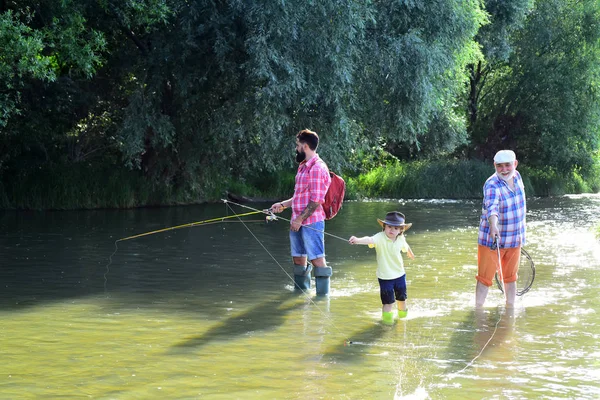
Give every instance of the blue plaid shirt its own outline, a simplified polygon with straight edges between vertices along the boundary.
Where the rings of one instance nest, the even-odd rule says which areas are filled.
[[[522,179],[518,171],[515,171],[514,181],[515,191],[511,190],[506,182],[494,174],[487,179],[483,188],[483,194],[484,196],[479,231],[478,244],[490,247],[493,243],[493,238],[489,236],[490,228],[488,220],[492,215],[498,215],[498,225],[500,238],[499,243],[499,248],[511,248],[520,247],[525,244],[526,224],[526,203],[524,187]]]

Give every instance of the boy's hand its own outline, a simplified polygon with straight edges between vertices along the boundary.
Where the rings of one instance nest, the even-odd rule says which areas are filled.
[[[414,253],[413,253],[411,248],[409,246],[408,249],[407,254],[410,259],[415,259]]]
[[[353,236],[352,235],[349,239],[349,243],[352,244],[356,244],[356,242],[358,239],[357,237]]]

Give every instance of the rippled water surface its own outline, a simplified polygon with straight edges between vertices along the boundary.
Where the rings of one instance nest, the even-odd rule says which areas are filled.
[[[118,211],[39,212],[5,212],[0,214],[0,248],[1,254],[0,399],[83,398],[108,399],[260,399],[267,398],[290,399],[600,399],[600,244],[593,234],[600,214],[600,196],[570,196],[550,199],[529,199],[527,248],[538,268],[533,289],[522,297],[512,313],[504,309],[501,292],[493,288],[482,313],[474,311],[477,229],[480,201],[385,201],[345,204],[337,218],[326,225],[326,231],[334,236],[371,235],[380,230],[376,220],[392,210],[403,211],[414,225],[406,236],[417,258],[406,262],[409,297],[409,318],[391,327],[381,325],[374,251],[327,235],[326,244],[329,264],[334,268],[331,295],[327,300],[293,293],[287,233],[288,224],[281,220],[267,224],[261,217],[246,216],[243,223],[230,221],[175,230],[120,242],[115,250],[115,240],[139,233],[232,214],[224,205]]]

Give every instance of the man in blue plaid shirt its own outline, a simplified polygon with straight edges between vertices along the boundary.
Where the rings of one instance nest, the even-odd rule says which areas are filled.
[[[524,186],[520,175],[516,168],[518,164],[515,153],[510,150],[501,150],[494,156],[494,164],[496,172],[486,180],[483,189],[483,201],[478,240],[478,271],[476,289],[476,307],[482,307],[485,301],[495,273],[499,267],[497,250],[491,248],[495,240],[500,251],[500,263],[502,267],[507,307],[513,307],[516,297],[516,284],[521,248],[525,243],[526,225],[526,202]]]

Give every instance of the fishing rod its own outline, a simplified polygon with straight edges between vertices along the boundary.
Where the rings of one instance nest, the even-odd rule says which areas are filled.
[[[291,223],[291,220],[284,218],[280,216],[276,216],[270,209],[260,211],[258,209],[241,204],[225,199],[221,199],[225,204],[229,203],[248,209],[253,210],[267,214],[267,221],[271,221],[279,219],[286,221]],[[302,225],[303,228],[307,228],[326,235],[336,238],[345,242],[348,242],[348,239],[329,233],[323,230],[319,230],[314,228],[307,225]]]
[[[237,218],[242,221],[240,217],[262,213],[268,213],[268,210],[259,210],[255,209],[254,211],[241,214],[237,214],[194,222],[165,228],[118,239],[115,242],[115,250],[109,257],[109,262],[106,266],[106,270],[104,274],[104,290],[107,291],[107,276],[110,271],[110,266],[112,263],[112,257],[118,252],[118,242],[130,240],[155,234],[183,228],[225,222],[236,222],[234,221],[225,221],[232,218]]]
[[[116,241],[124,241],[159,233],[179,229],[188,227],[192,227],[200,225],[213,223],[218,222],[223,222],[227,219],[246,216],[261,213],[267,212],[263,210],[256,210],[256,211],[215,218],[174,226],[135,235],[119,239]]]
[[[507,295],[506,293],[504,280],[503,275],[501,258],[500,249],[498,243],[498,237],[497,234],[494,238],[494,241],[491,247],[492,250],[496,249],[497,253],[498,262],[497,269],[498,275],[500,279],[499,279],[501,283],[501,289],[503,293],[506,303],[508,300]]]

